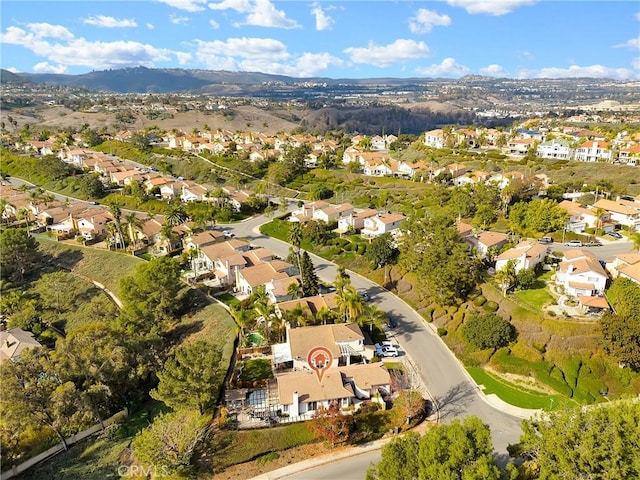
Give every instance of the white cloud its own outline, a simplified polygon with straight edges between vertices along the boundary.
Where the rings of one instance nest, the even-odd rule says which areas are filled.
[[[636,49],[640,49],[640,34],[639,36],[628,40],[628,41],[621,44],[614,45],[613,48],[623,48]]]
[[[429,47],[423,42],[418,42],[408,39],[398,39],[392,43],[384,46],[377,46],[371,42],[368,47],[351,47],[344,50],[344,53],[348,54],[352,62],[360,64],[368,64],[380,67],[387,67],[404,60],[429,57],[430,53]]]
[[[210,26],[214,29],[219,29],[220,27],[219,23],[215,20],[214,19],[210,19],[209,22]]]
[[[33,71],[39,73],[49,73],[62,74],[66,72],[66,66],[62,65],[52,65],[47,62],[41,62],[33,66]]]
[[[247,16],[245,22],[238,23],[237,25],[246,25],[266,27],[271,27],[289,29],[300,28],[300,26],[297,22],[286,17],[286,13],[281,10],[277,10],[270,0],[255,0],[252,11]]]
[[[39,68],[47,68],[44,63],[57,64],[59,69],[63,66],[82,66],[94,68],[117,68],[144,65],[151,66],[158,62],[168,62],[172,56],[179,53],[171,50],[156,48],[151,45],[130,41],[116,41],[112,42],[88,41],[83,38],[75,38],[68,30],[43,28],[41,24],[30,24],[27,31],[17,27],[8,27],[6,31],[0,35],[0,43],[20,45],[48,61],[41,63]],[[44,39],[42,35],[51,37],[52,32],[66,37],[55,42]]]
[[[188,65],[191,61],[193,57],[191,53],[181,52],[174,52],[174,54],[175,54],[179,64],[182,65]]]
[[[447,26],[451,24],[451,18],[445,14],[441,15],[434,11],[423,9],[419,9],[414,17],[409,18],[409,27],[411,32],[417,34],[429,33],[434,26]]]
[[[44,38],[71,39],[75,37],[66,27],[59,25],[53,25],[46,23],[31,23],[26,25],[30,32],[39,38]]]
[[[10,67],[5,70],[7,70],[13,73],[18,73],[21,71],[19,70],[15,67]]]
[[[429,67],[417,68],[416,72],[423,75],[436,76],[462,76],[469,73],[469,68],[456,62],[455,58],[447,57],[439,64],[433,64]]]
[[[470,14],[488,14],[498,16],[506,14],[521,6],[532,5],[538,0],[446,0],[449,5],[456,7],[462,7]]]
[[[240,13],[247,13],[251,12],[252,8],[252,4],[250,0],[223,0],[222,2],[216,3],[209,3],[208,7],[213,10],[225,10],[230,9]]]
[[[172,24],[187,26],[190,20],[190,18],[185,16],[178,16],[171,14],[169,17]]]
[[[325,12],[318,3],[313,3],[311,13],[315,18],[316,30],[319,31],[331,30],[334,23],[334,19]]]
[[[97,15],[82,19],[83,23],[100,27],[105,28],[118,28],[133,27],[137,27],[137,23],[132,19],[117,19],[113,17],[101,15]]]
[[[640,21],[640,12],[637,12],[634,16],[636,20]]]
[[[495,77],[501,77],[503,78],[508,76],[506,70],[500,65],[496,64],[492,64],[482,68],[481,67],[480,72],[484,74]]]
[[[345,62],[327,53],[305,53],[297,57],[292,56],[287,50],[287,46],[278,40],[266,38],[230,38],[225,41],[218,40],[209,42],[196,40],[197,47],[196,58],[208,68],[216,70],[247,71],[257,71],[266,73],[286,75],[297,77],[313,76],[319,72],[324,71],[332,65],[343,66]]]
[[[637,74],[630,69],[622,68],[612,68],[599,65],[594,65],[582,67],[577,65],[573,65],[568,68],[562,68],[552,67],[544,68],[536,72],[524,72],[528,78],[534,77],[539,78],[578,78],[582,77],[597,78],[627,79],[636,78]]]
[[[166,4],[174,8],[190,12],[196,12],[205,10],[205,5],[207,4],[207,0],[156,0],[162,3]]]
[[[151,30],[155,29],[155,26],[151,23],[147,23],[146,25],[147,29]]]
[[[248,25],[253,26],[270,27],[288,29],[300,28],[300,25],[295,21],[286,17],[286,13],[281,10],[277,10],[270,0],[224,0],[220,3],[208,3],[209,8],[213,10],[233,10],[239,13],[247,14],[245,21],[233,23],[237,27]]]

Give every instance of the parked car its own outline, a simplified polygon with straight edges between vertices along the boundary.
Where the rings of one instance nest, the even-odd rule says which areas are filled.
[[[544,236],[539,239],[538,240],[539,243],[548,244],[554,243],[553,242],[553,238],[548,236]]]
[[[394,319],[389,319],[387,323],[387,327],[391,329],[398,327],[396,326],[398,325],[396,320]]]
[[[370,298],[367,292],[362,290],[359,290],[358,293],[363,299],[365,301],[369,301]]]
[[[374,346],[376,349],[377,350],[387,348],[395,348],[395,347],[391,341],[385,340],[375,344]]]
[[[623,237],[620,233],[616,232],[610,232],[609,235],[614,238],[617,239],[622,239]]]
[[[564,243],[565,246],[578,247],[582,247],[583,245],[581,241],[577,240],[572,240]]]
[[[398,350],[394,347],[381,347],[383,348],[376,349],[376,352],[379,357],[397,357],[399,354]]]
[[[595,240],[597,241],[591,241],[585,244],[585,246],[589,247],[593,247],[602,246],[603,244],[599,241]]]
[[[235,234],[229,230],[223,230],[222,232],[225,237],[227,238],[231,238],[235,236]]]

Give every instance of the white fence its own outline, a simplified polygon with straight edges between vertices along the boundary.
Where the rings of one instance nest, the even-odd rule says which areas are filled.
[[[65,450],[64,449],[62,442],[18,465],[13,465],[10,470],[0,473],[0,480],[7,480],[21,473],[35,465],[52,457]],[[65,439],[68,447],[86,438],[102,429],[101,424],[96,425]],[[103,421],[105,427],[128,415],[126,407],[124,410]]]

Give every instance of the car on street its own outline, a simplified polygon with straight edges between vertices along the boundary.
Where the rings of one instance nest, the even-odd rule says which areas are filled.
[[[398,325],[396,320],[394,319],[389,319],[387,323],[387,327],[391,329],[398,327],[396,326]]]
[[[602,246],[603,244],[599,241],[595,240],[597,241],[591,241],[586,243],[584,246],[589,247],[593,247]]]
[[[225,238],[231,238],[235,236],[235,234],[229,230],[223,230],[222,232]]]
[[[398,357],[399,353],[399,352],[396,347],[390,346],[383,346],[380,348],[376,348],[376,354],[380,357]]]
[[[610,232],[608,235],[616,239],[622,239],[623,237],[620,233],[616,232]]]
[[[358,293],[363,299],[365,301],[369,301],[370,298],[367,292],[362,290],[359,290]]]
[[[581,241],[577,240],[572,240],[564,243],[565,246],[578,247],[582,247],[583,245]]]
[[[538,240],[539,243],[545,244],[549,244],[553,243],[553,238],[548,236],[544,236],[539,239]]]
[[[374,347],[377,349],[375,350],[386,348],[395,348],[394,344],[390,341],[389,340],[385,340],[378,343],[374,344]]]

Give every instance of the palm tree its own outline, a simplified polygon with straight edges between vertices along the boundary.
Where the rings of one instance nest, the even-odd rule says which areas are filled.
[[[136,229],[142,229],[144,224],[142,220],[138,217],[135,212],[131,212],[125,216],[125,220],[127,227],[129,239],[131,247],[132,253],[134,253],[138,243],[138,239]]]
[[[596,225],[596,234],[599,232],[597,231],[602,229],[602,220],[604,216],[609,212],[603,208],[599,207],[595,209],[594,214],[595,215],[597,220]]]
[[[18,210],[17,217],[18,220],[24,220],[26,224],[27,232],[28,236],[30,234],[29,225],[30,220],[32,216],[32,211],[25,207],[23,207]]]
[[[236,306],[232,306],[230,310],[236,326],[236,331],[238,335],[239,339],[238,346],[243,345],[246,333],[246,329],[252,324],[253,317],[248,310],[244,308],[239,305],[234,305]]]
[[[292,299],[296,299],[304,297],[303,296],[303,291],[300,283],[296,278],[296,281],[291,283],[288,287],[287,290],[287,295],[292,297]]]
[[[290,310],[285,311],[284,316],[287,322],[293,327],[305,326],[307,323],[307,318],[303,309],[299,304],[296,307]]]
[[[327,323],[332,323],[335,319],[335,314],[328,307],[324,306],[318,310],[315,316],[315,320],[325,326]]]
[[[166,222],[162,226],[160,232],[162,236],[168,244],[167,252],[173,251],[173,242],[177,236],[173,230],[174,226]]]
[[[116,203],[111,203],[109,206],[109,211],[112,216],[114,220],[114,224],[116,232],[118,237],[114,244],[116,248],[124,248],[124,236],[121,223],[122,212],[119,205]]]
[[[263,318],[263,331],[265,339],[271,344],[271,322],[275,314],[275,307],[265,301],[256,301],[254,304],[254,309],[258,316],[258,318]]]
[[[636,251],[640,252],[640,232],[637,232],[630,235],[630,239],[633,243],[633,250],[638,250]]]
[[[357,319],[365,310],[365,302],[361,295],[357,291],[354,287],[349,285],[342,290],[342,292],[338,293],[337,302],[341,313],[345,321],[349,322]]]
[[[369,331],[371,332],[374,324],[379,325],[385,321],[386,317],[385,312],[379,309],[374,303],[366,305],[363,314],[358,317],[358,323],[362,328],[365,325],[369,325]]]
[[[172,203],[167,206],[164,213],[165,222],[173,227],[179,225],[183,224],[188,218],[187,214],[185,213],[184,208],[182,204],[176,203]]]
[[[351,285],[350,276],[346,273],[346,269],[342,266],[338,266],[338,269],[335,281],[336,290],[339,294],[342,293],[345,288]]]

